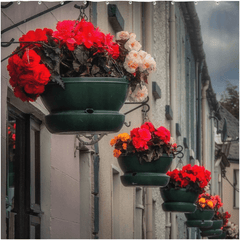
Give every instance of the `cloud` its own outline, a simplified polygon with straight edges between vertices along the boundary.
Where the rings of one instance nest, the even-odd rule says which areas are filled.
[[[208,67],[209,74],[211,78],[212,84],[215,91],[221,93],[225,89],[226,85],[226,80],[233,79],[239,79],[239,69],[239,6],[238,2],[219,2],[219,6],[214,1],[210,2],[199,2],[196,8],[199,17],[204,45],[203,45],[206,56],[206,60]],[[237,82],[235,85],[240,83]]]

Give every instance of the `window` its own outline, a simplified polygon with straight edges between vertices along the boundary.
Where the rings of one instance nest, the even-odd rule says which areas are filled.
[[[41,212],[40,203],[40,128],[39,130],[40,122],[31,115],[24,114],[9,104],[8,107],[7,134],[7,146],[6,169],[6,180],[7,184],[6,189],[6,222],[7,238],[40,238],[40,224],[41,220],[40,216]]]
[[[234,207],[239,208],[239,191],[238,193],[235,189],[238,189],[239,189],[239,171],[238,169],[234,169],[234,187],[236,188],[232,191],[234,191]]]

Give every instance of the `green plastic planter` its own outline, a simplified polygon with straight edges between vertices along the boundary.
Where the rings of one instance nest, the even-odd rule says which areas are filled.
[[[227,232],[225,231],[223,231],[222,234],[214,237],[207,237],[210,239],[226,239]]]
[[[213,225],[213,221],[211,221],[214,215],[214,210],[206,210],[198,209],[193,213],[186,213],[185,215],[187,219],[186,224],[189,227],[209,228],[210,227]]]
[[[65,85],[65,89],[55,83],[50,83],[45,86],[45,90],[41,97],[43,103],[50,113],[50,114],[45,117],[45,122],[48,129],[51,133],[58,134],[67,134],[88,133],[96,134],[103,133],[117,132],[121,129],[125,119],[124,115],[119,113],[119,111],[123,105],[126,99],[129,85],[127,78],[103,78],[97,77],[93,78],[83,77],[81,78],[62,78]]]
[[[188,191],[187,192],[185,188],[175,189],[171,189],[161,188],[160,190],[162,198],[163,198],[164,202],[162,205],[163,210],[165,211],[178,212],[189,213],[193,213],[196,209],[196,205],[194,204],[197,200],[199,194],[194,192]]]
[[[125,175],[121,176],[121,181],[124,186],[144,186],[153,187],[166,186],[168,183],[170,178],[166,174],[170,167],[172,162],[172,156],[167,156],[169,155],[165,154],[157,160],[156,161],[148,162],[143,161],[140,165],[140,163],[136,155],[133,154],[125,156],[121,156],[118,158],[118,162],[120,167],[124,173],[124,174]]]
[[[201,236],[204,237],[218,236],[223,233],[222,232],[221,228],[223,225],[223,220],[213,220],[213,225],[209,228],[205,229],[207,228],[201,228],[199,229],[203,232],[201,232]]]
[[[223,231],[220,229],[210,229],[212,230],[203,231],[200,233],[202,237],[208,237],[212,236],[213,238],[213,236],[217,238],[218,240],[218,236],[222,234]]]

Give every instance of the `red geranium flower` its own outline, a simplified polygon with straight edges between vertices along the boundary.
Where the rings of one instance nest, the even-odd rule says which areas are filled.
[[[169,130],[168,130],[164,127],[162,126],[158,128],[157,131],[154,132],[156,136],[160,137],[160,139],[164,141],[164,143],[168,144],[170,141],[170,134]]]
[[[39,64],[41,60],[41,57],[33,50],[28,50],[30,51],[25,51],[25,52],[22,58],[22,63],[25,68],[27,68],[27,70],[34,70],[34,68],[36,68]]]
[[[141,139],[145,141],[149,141],[151,139],[151,135],[150,131],[144,128],[140,129],[138,131]]]
[[[141,127],[141,128],[145,128],[149,130],[151,132],[155,132],[156,130],[152,123],[150,122],[145,122]]]

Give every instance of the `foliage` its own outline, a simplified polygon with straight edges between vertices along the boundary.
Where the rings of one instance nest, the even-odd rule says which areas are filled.
[[[136,39],[135,33],[122,32],[118,33],[116,43],[112,35],[101,32],[99,28],[94,27],[93,24],[82,19],[81,21],[66,20],[58,22],[55,31],[46,28],[42,29],[31,30],[19,38],[20,45],[9,59],[7,68],[10,76],[10,83],[14,90],[14,94],[23,101],[35,101],[44,91],[46,86],[50,81],[55,82],[64,88],[64,84],[61,78],[64,77],[115,77],[119,78],[126,76],[129,81],[131,92],[135,96],[136,100],[141,101],[147,97],[147,89],[144,85],[147,81],[148,74],[156,69],[156,64],[152,57],[144,51],[139,51],[142,45]]]
[[[170,133],[166,128],[162,126],[156,129],[151,122],[146,122],[139,128],[135,128],[131,130],[130,135],[126,133],[120,134],[112,139],[110,143],[111,146],[114,146],[114,156],[118,158],[121,155],[126,155],[134,153],[138,156],[140,162],[144,161],[149,162],[156,160],[160,157],[165,153],[169,155],[175,153],[177,146],[176,142],[173,144],[171,140]]]
[[[202,166],[198,166],[198,165],[191,166],[191,164],[188,164],[182,168],[182,170],[175,169],[172,171],[168,171],[167,174],[170,178],[169,184],[164,188],[168,188],[166,189],[175,188],[173,189],[185,188],[189,191],[198,192],[198,193],[202,193],[206,190],[203,189],[209,184],[211,172],[207,170]]]
[[[230,112],[233,116],[239,120],[239,93],[237,90],[237,86],[234,86],[228,81],[227,87],[223,94],[221,96],[220,104]]]

